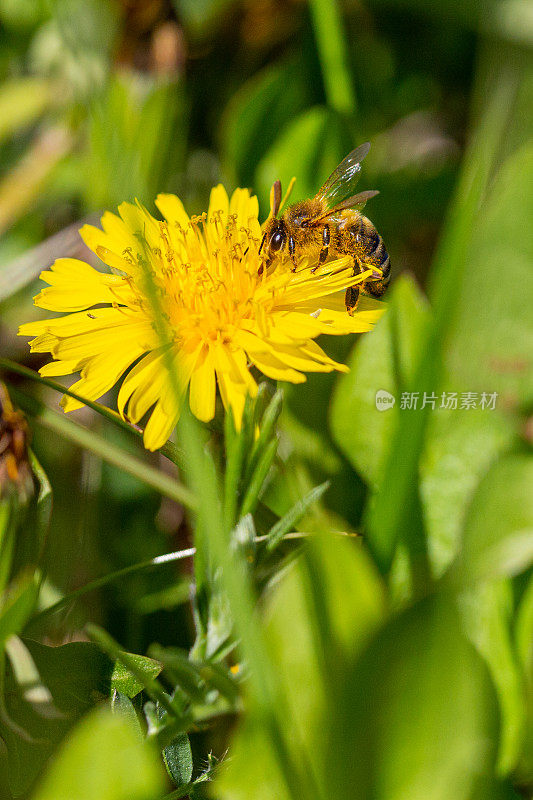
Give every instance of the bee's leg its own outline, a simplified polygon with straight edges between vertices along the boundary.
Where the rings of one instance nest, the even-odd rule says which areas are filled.
[[[346,309],[349,315],[352,316],[357,306],[359,300],[360,292],[359,286],[351,286],[347,288],[345,296],[345,301]]]
[[[289,243],[288,241],[289,248],[289,252],[293,265],[292,271],[295,272],[297,268],[297,263],[295,255],[295,242],[293,236],[289,236]]]
[[[314,273],[318,267],[324,264],[328,256],[330,240],[330,230],[328,225],[325,225],[323,229],[322,238],[322,248],[319,255],[319,260],[317,265],[310,271]]]
[[[383,245],[383,253],[379,254],[381,258],[376,270],[376,279],[371,278],[364,283],[364,292],[375,297],[381,297],[386,290],[390,282],[390,274],[391,268],[390,259]]]
[[[359,301],[360,293],[361,289],[360,285],[353,285],[355,286],[348,287],[345,294],[345,303],[348,314],[352,316],[356,308]],[[363,267],[355,255],[353,258],[353,276],[360,274],[363,270]]]

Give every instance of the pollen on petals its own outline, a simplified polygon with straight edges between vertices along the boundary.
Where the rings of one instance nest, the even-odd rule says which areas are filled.
[[[247,395],[254,396],[258,388],[251,367],[272,379],[300,383],[308,372],[344,371],[348,368],[330,358],[314,340],[321,334],[339,335],[370,330],[384,310],[380,301],[362,298],[358,311],[351,317],[345,311],[342,298],[347,287],[364,280],[364,274],[355,277],[348,258],[336,259],[313,271],[313,265],[302,258],[294,272],[281,260],[264,271],[259,250],[261,238],[257,199],[245,189],[237,189],[230,198],[221,184],[213,188],[207,213],[190,218],[175,195],[159,194],[155,204],[164,219],[158,220],[139,204],[122,203],[118,215],[105,212],[101,228],[85,225],[80,232],[85,242],[108,267],[107,273],[75,259],[59,259],[40,276],[48,284],[35,299],[36,306],[67,315],[22,325],[18,333],[33,337],[31,349],[52,354],[54,360],[41,369],[43,375],[66,375],[79,372],[81,376],[72,388],[81,397],[94,402],[121,380],[117,409],[124,419],[136,424],[146,419],[144,440],[146,448],[156,450],[169,438],[179,416],[182,399],[188,393],[191,411],[205,423],[214,417],[217,385],[224,408],[231,409],[238,428]],[[66,396],[61,402],[66,412],[78,408],[82,403]],[[165,323],[163,330],[157,321],[162,315]]]

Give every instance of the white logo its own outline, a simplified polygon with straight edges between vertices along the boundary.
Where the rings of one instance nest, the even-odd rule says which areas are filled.
[[[395,397],[387,391],[382,389],[377,391],[375,397],[375,401],[376,409],[380,411],[384,411],[390,409],[394,406],[395,402]]]

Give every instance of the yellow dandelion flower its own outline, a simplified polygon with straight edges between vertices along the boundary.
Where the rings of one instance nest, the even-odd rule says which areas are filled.
[[[67,315],[22,325],[18,333],[35,337],[31,343],[32,352],[50,352],[55,360],[42,367],[41,375],[60,376],[81,372],[81,377],[70,389],[88,400],[98,400],[125,375],[118,396],[118,409],[123,418],[137,425],[150,412],[144,432],[144,445],[152,451],[163,445],[174,429],[180,413],[181,398],[176,398],[168,371],[169,349],[183,397],[188,389],[190,408],[199,420],[208,421],[214,417],[217,383],[225,409],[231,409],[239,427],[246,397],[255,395],[258,387],[249,367],[253,366],[272,379],[297,383],[305,381],[305,372],[347,371],[346,367],[330,358],[313,340],[322,333],[339,334],[368,331],[382,313],[382,304],[370,298],[362,298],[358,312],[350,317],[344,309],[343,292],[349,286],[366,279],[367,272],[354,278],[349,258],[337,259],[317,268],[302,259],[294,272],[281,261],[263,272],[259,252],[261,236],[257,198],[244,189],[237,189],[230,199],[221,184],[212,190],[207,214],[190,219],[177,196],[162,194],[155,202],[164,219],[158,221],[140,204],[122,203],[117,216],[106,211],[102,219],[103,230],[87,224],[79,231],[84,241],[112,271],[102,272],[74,258],[60,258],[40,276],[49,285],[34,298],[38,307]],[[154,289],[168,330],[168,342],[162,341],[155,322]],[[83,404],[65,395],[60,403],[67,413]],[[146,291],[151,280],[152,293]]]

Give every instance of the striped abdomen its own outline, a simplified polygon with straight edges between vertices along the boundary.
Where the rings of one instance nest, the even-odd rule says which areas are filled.
[[[341,252],[352,254],[354,258],[354,268],[361,270],[376,267],[379,272],[375,279],[366,280],[363,291],[377,297],[381,296],[385,291],[390,281],[390,259],[382,238],[379,234],[371,221],[363,215],[354,213],[354,219],[347,220],[347,224],[338,227],[339,240],[336,248]]]

